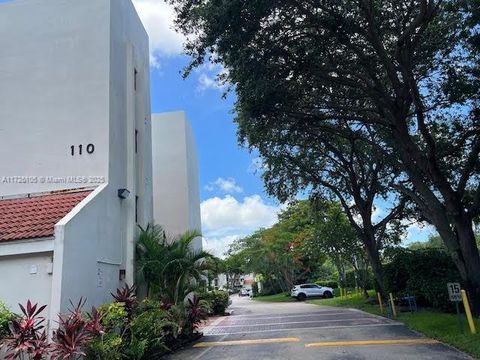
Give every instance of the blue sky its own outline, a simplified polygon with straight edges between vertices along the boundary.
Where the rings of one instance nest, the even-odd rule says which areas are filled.
[[[261,179],[252,170],[258,160],[255,154],[251,154],[237,145],[236,130],[233,120],[232,108],[235,100],[234,94],[230,94],[226,100],[222,98],[223,90],[214,81],[215,75],[222,69],[217,66],[206,65],[196,70],[185,81],[180,73],[188,62],[188,58],[182,54],[183,37],[173,31],[173,10],[162,0],[132,0],[150,37],[151,81],[152,112],[160,112],[184,110],[191,122],[196,140],[199,160],[201,206],[203,233],[205,237],[205,248],[220,256],[232,241],[253,232],[260,227],[267,227],[274,223],[281,206],[264,193]],[[407,241],[425,240],[431,231],[431,227],[423,228],[413,224],[408,231]],[[381,205],[377,211],[378,216],[382,215]],[[11,0],[0,0],[1,3]]]

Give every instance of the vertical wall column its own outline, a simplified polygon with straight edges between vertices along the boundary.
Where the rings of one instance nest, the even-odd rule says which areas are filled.
[[[126,117],[127,125],[126,123],[127,163],[127,176],[126,183],[128,189],[131,193],[128,200],[126,232],[125,237],[125,264],[126,276],[125,281],[131,286],[134,282],[134,267],[136,232],[135,213],[137,188],[136,179],[136,163],[135,142],[136,107],[135,84],[135,50],[132,44],[128,43],[126,48],[127,52],[127,61],[126,72],[127,85],[126,94],[126,106],[127,112]]]

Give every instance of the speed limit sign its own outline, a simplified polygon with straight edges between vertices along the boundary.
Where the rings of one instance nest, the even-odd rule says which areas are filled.
[[[447,285],[449,296],[450,301],[454,302],[458,302],[462,301],[461,296],[461,288],[460,283],[447,283]]]

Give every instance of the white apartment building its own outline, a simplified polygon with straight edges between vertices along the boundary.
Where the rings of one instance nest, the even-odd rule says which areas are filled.
[[[154,221],[153,200],[165,206],[179,202],[191,212],[180,211],[174,214],[189,217],[184,219],[165,218],[167,231],[181,232],[199,225],[198,179],[195,154],[190,160],[180,160],[177,176],[189,176],[174,183],[163,182],[167,175],[160,169],[154,173],[164,185],[156,186],[157,195],[153,196],[152,159],[148,37],[130,0],[19,0],[0,5],[0,152],[0,297],[13,311],[28,299],[48,306],[51,320],[67,309],[70,300],[77,301],[80,297],[87,298],[87,306],[98,305],[111,300],[110,293],[126,282],[134,283],[135,241],[139,225],[144,226]],[[178,137],[177,145],[187,152],[185,137],[186,121],[179,121],[181,128],[171,120],[172,129],[157,130],[152,142],[159,143]],[[154,158],[162,158],[165,147],[154,147]],[[167,196],[162,186],[169,185],[176,196]],[[164,213],[160,212],[155,221],[161,225]],[[177,187],[184,179],[191,183]]]
[[[184,112],[170,112],[172,113],[152,114],[153,177],[155,180],[153,186],[153,213],[155,223],[162,225],[167,233],[173,237],[180,235],[185,229],[201,231],[200,203],[197,154],[193,133]],[[201,238],[197,238],[193,245],[196,250],[203,248]],[[175,134],[175,136],[168,136],[168,134]]]

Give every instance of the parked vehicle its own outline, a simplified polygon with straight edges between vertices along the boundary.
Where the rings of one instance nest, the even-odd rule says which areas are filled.
[[[335,294],[333,289],[329,287],[325,287],[315,284],[300,284],[302,285],[297,285],[292,288],[290,295],[300,301],[303,301],[308,298],[313,297],[317,297],[332,298]]]
[[[242,288],[239,293],[239,296],[251,296],[252,294],[252,290],[248,288]]]

